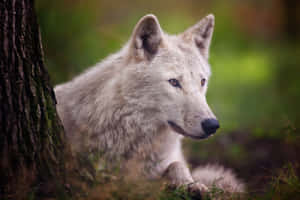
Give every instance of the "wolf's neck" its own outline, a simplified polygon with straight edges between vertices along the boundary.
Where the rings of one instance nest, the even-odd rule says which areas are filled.
[[[153,142],[156,138],[159,133],[162,126],[160,126],[158,122],[150,118],[146,119],[145,113],[125,107],[120,107],[113,110],[103,110],[102,116],[106,118],[104,118],[99,120],[99,131],[95,132],[95,134],[90,137],[97,141],[96,148],[109,156],[115,157],[116,156],[124,157],[125,159],[131,157],[134,153],[143,154],[147,153],[142,151],[148,146],[152,146]],[[154,126],[155,123],[158,126]]]

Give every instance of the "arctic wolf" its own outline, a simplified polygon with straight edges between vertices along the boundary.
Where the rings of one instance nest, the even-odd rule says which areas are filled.
[[[214,15],[208,15],[195,25],[178,35],[169,35],[162,31],[158,19],[153,15],[149,14],[140,19],[133,31],[131,38],[122,49],[71,81],[57,86],[55,90],[58,103],[58,111],[64,125],[68,140],[74,152],[101,152],[106,159],[111,162],[118,160],[124,170],[130,171],[132,162],[139,168],[139,172],[149,179],[165,177],[173,184],[177,186],[184,185],[191,185],[201,190],[208,189],[200,180],[194,181],[198,178],[192,176],[183,156],[181,148],[181,138],[186,137],[197,139],[204,139],[215,133],[219,127],[219,123],[207,103],[205,95],[211,71],[208,61],[210,44],[214,26]],[[209,186],[215,180],[222,177],[224,171],[223,183],[234,186],[230,191],[242,191],[242,186],[229,171],[214,167],[211,171],[208,167],[203,169],[205,183]],[[203,173],[198,169],[196,174],[203,178]],[[216,172],[217,176],[212,176],[212,170]]]

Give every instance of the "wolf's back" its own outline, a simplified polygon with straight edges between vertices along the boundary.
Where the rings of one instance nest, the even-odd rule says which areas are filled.
[[[229,193],[241,193],[245,192],[245,186],[243,182],[239,180],[233,172],[229,169],[225,169],[224,167],[217,165],[207,165],[205,166],[196,168],[192,173],[192,177],[193,177],[195,182],[199,182],[206,185],[209,189],[215,187]]]

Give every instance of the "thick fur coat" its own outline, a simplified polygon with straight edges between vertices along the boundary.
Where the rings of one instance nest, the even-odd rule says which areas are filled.
[[[214,133],[219,126],[216,118],[208,106],[205,96],[208,80],[211,74],[208,59],[208,54],[214,26],[214,16],[210,14],[194,26],[179,35],[169,35],[163,32],[156,17],[152,15],[145,15],[137,24],[130,39],[122,49],[69,82],[56,86],[55,91],[58,103],[57,108],[65,128],[68,140],[74,152],[101,152],[105,159],[111,162],[118,159],[124,169],[129,169],[130,163],[135,163],[141,173],[146,177],[152,179],[166,176],[175,185],[189,184],[195,181],[190,172],[184,159],[181,148],[181,140],[184,136],[202,140]],[[204,184],[195,184],[198,189],[207,189]],[[237,182],[236,178],[232,178],[231,182]]]

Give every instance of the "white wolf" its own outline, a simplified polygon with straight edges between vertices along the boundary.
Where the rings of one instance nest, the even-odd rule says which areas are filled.
[[[172,184],[179,185],[188,184],[201,190],[207,190],[205,184],[189,184],[202,181],[191,175],[182,153],[181,146],[181,140],[184,136],[196,139],[204,139],[215,133],[219,127],[219,123],[207,104],[205,95],[209,78],[211,73],[208,62],[209,48],[212,36],[214,24],[214,15],[208,15],[195,25],[178,35],[169,35],[163,32],[157,18],[153,15],[149,14],[140,19],[133,31],[131,38],[122,49],[71,81],[57,86],[55,90],[58,103],[58,112],[62,120],[68,139],[74,152],[89,152],[100,151],[107,160],[122,159],[122,168],[131,171],[130,163],[136,164],[134,171],[138,167],[140,172],[148,178],[167,177]],[[201,177],[208,187],[217,179],[222,180],[220,186],[227,190],[239,192],[243,191],[243,185],[228,171],[215,167],[207,168],[198,169],[195,175]]]

